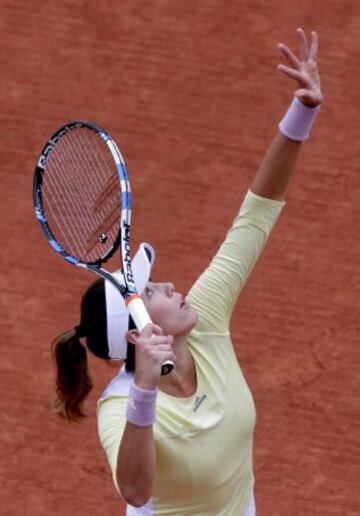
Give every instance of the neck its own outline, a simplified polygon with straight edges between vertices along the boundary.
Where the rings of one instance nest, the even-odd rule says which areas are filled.
[[[176,365],[174,370],[170,374],[161,377],[159,387],[161,391],[180,397],[184,397],[192,395],[196,388],[196,375],[194,363],[192,356],[187,344],[187,336],[178,337],[174,340],[173,349],[176,356]]]

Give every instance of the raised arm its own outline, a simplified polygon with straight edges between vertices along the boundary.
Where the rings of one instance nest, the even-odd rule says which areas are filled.
[[[297,141],[285,135],[279,130],[267,151],[251,185],[251,191],[260,196],[270,199],[283,200],[287,186],[294,172],[297,159],[302,145],[302,141]],[[300,27],[297,31],[300,46],[299,57],[295,56],[287,46],[280,42],[278,46],[289,62],[290,66],[281,64],[277,66],[278,70],[297,82],[299,86],[294,95],[300,102],[310,110],[317,110],[323,101],[323,96],[320,86],[320,79],[317,62],[318,48],[318,36],[316,32],[311,32],[311,45],[309,49],[306,35]],[[309,112],[310,118],[313,113]]]
[[[209,266],[194,285],[189,294],[189,300],[200,316],[201,330],[224,332],[228,330],[231,314],[237,299],[264,247],[283,206],[286,188],[294,172],[295,166],[303,140],[307,139],[312,125],[323,101],[317,64],[318,38],[316,32],[312,32],[310,49],[303,29],[296,30],[300,41],[299,58],[285,45],[280,42],[279,47],[291,66],[278,65],[278,70],[291,78],[296,80],[299,86],[294,93],[294,100],[279,126],[279,130],[264,157],[252,183],[239,213],[219,250]]]

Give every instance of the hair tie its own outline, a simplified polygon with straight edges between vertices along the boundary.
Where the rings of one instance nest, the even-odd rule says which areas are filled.
[[[82,325],[78,325],[74,327],[74,329],[75,333],[78,338],[81,338],[86,336],[86,334],[84,330],[81,326]]]

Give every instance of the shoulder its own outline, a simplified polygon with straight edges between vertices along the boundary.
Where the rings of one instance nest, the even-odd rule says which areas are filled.
[[[109,383],[98,401],[99,404],[106,399],[110,397],[116,396],[121,397],[128,397],[131,383],[132,383],[134,377],[133,373],[127,373],[123,365],[119,372]]]
[[[97,412],[98,426],[100,432],[109,426],[118,425],[123,421],[125,423],[125,415],[128,399],[131,382],[133,381],[133,374],[126,373],[124,366],[115,377],[110,382],[98,400],[97,405]]]

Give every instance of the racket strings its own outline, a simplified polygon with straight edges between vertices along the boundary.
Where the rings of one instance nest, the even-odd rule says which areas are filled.
[[[106,142],[98,135],[89,129],[83,128],[76,128],[64,136],[57,142],[48,159],[43,180],[43,205],[55,237],[65,250],[70,254],[88,262],[96,261],[106,254],[112,247],[119,233],[119,220],[121,200],[120,185],[116,165]]]
[[[43,188],[43,195],[45,211],[47,212],[47,218],[52,228],[53,233],[55,227],[55,236],[58,241],[62,243],[56,230],[59,229],[61,237],[65,240],[67,246],[61,245],[68,249],[75,249],[79,253],[81,249],[78,244],[78,240],[74,239],[75,231],[76,230],[75,226],[71,224],[71,220],[66,217],[62,217],[62,224],[59,223],[59,212],[56,208],[59,199],[64,198],[63,193],[59,189],[59,185],[55,184],[54,183],[53,188],[48,188],[48,181],[46,184],[47,188]],[[51,218],[49,215],[49,210],[51,214]],[[78,253],[70,253],[75,255]],[[55,226],[52,221],[55,221]]]
[[[94,144],[98,147],[97,143],[97,138],[90,142],[89,138],[81,133],[79,133],[79,139],[81,143],[81,149],[78,141],[78,153],[81,153],[83,149],[86,151],[86,155],[90,161],[93,160],[90,166],[97,170],[97,174],[92,175],[91,178],[94,182],[94,185],[97,191],[101,191],[102,188],[107,179],[107,175],[105,172],[108,168],[108,164],[106,160],[102,159],[101,161],[102,154],[101,153],[103,149],[98,149],[94,153]],[[111,175],[111,169],[110,172]]]
[[[70,253],[77,256],[82,253],[85,245],[84,237],[91,229],[81,208],[86,203],[90,201],[89,196],[84,196],[83,192],[86,192],[86,184],[82,181],[81,183],[82,176],[76,173],[72,176],[70,182],[67,172],[71,170],[78,170],[77,165],[69,148],[64,149],[63,141],[61,140],[57,143],[56,154],[50,156],[51,160],[49,164],[54,167],[54,174],[47,176],[47,182],[44,184],[49,187],[48,192],[56,194],[52,196],[53,203],[48,205],[52,212],[57,226],[60,230],[61,234],[70,248],[74,249],[76,252]],[[70,188],[75,185],[78,196],[78,200],[74,197],[74,191]]]
[[[81,141],[81,147],[76,139],[74,142],[74,146],[77,154],[81,156],[85,149],[85,156],[89,159],[90,163],[88,167],[89,170],[96,169],[98,173],[87,177],[88,184],[84,183],[84,175],[80,174],[75,177],[82,182],[80,189],[81,192],[89,192],[88,186],[92,189],[89,191],[101,191],[102,186],[101,185],[106,179],[103,173],[103,168],[98,159],[96,153],[93,157],[88,138],[83,138],[81,133],[79,133],[79,138]],[[96,230],[88,225],[88,232],[84,231],[83,235],[93,235]],[[84,200],[89,206],[93,200],[92,196],[88,195]],[[91,252],[93,246],[92,244],[91,249],[87,248],[87,252]],[[88,246],[88,240],[84,241],[84,245]],[[93,180],[93,185],[88,185],[91,180]],[[76,170],[76,162],[73,165]],[[88,165],[84,162],[84,166]]]
[[[94,155],[96,161],[95,165],[100,174],[94,178],[99,178],[101,173],[103,179],[101,183],[98,181],[99,193],[93,205],[94,211],[96,211],[102,208],[106,210],[106,212],[111,211],[119,205],[119,183],[118,174],[114,174],[114,163],[111,161],[111,167],[108,160],[106,160],[101,148],[100,143],[103,144],[103,141],[98,138],[95,138],[93,144],[97,147],[97,151]],[[85,140],[84,145],[89,144],[89,142]],[[88,149],[90,157],[90,149]],[[112,204],[108,203],[112,200]],[[106,170],[107,174],[104,173]]]
[[[94,232],[88,243],[89,249],[93,249],[97,242],[97,235],[106,234],[113,243],[118,233],[119,205],[119,195],[120,197],[118,173],[113,174],[114,166],[113,160],[111,163],[111,167],[109,167],[109,162],[101,151],[101,143],[103,146],[103,141],[97,138],[93,140],[98,152],[95,153],[96,162],[103,177],[103,183],[99,187],[99,194],[96,198],[93,205],[94,214],[99,212],[101,224],[96,227]],[[112,228],[117,230],[111,232]],[[104,170],[109,173],[104,174]]]
[[[71,182],[67,181],[58,182],[54,181],[53,185],[58,195],[58,199],[62,199],[63,205],[56,212],[62,216],[61,222],[64,224],[65,231],[63,231],[64,238],[69,242],[68,238],[71,238],[72,244],[76,249],[77,253],[81,252],[82,246],[84,245],[83,238],[80,236],[85,234],[85,231],[80,232],[75,238],[77,226],[75,222],[80,223],[84,220],[86,225],[86,219],[82,219],[81,207],[87,200],[83,193],[87,189],[84,183],[81,184],[78,174],[74,174],[71,181],[76,185],[81,201],[80,203],[76,202],[71,188]],[[60,154],[60,160],[54,159],[53,162],[57,178],[66,171],[71,170],[76,170],[76,164],[73,162],[71,153],[64,151],[63,147],[63,143],[60,139],[58,150]],[[75,217],[65,216],[71,212]],[[62,228],[62,224],[61,226],[58,220],[59,227]],[[90,230],[88,225],[86,231]]]
[[[113,176],[108,180],[107,184],[96,200],[94,204],[94,210],[97,211],[102,209],[104,204],[111,195],[112,195],[114,190],[117,186],[117,178]]]

